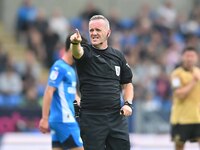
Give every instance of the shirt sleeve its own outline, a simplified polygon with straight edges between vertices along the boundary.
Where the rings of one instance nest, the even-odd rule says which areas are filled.
[[[82,45],[84,52],[81,58],[77,59],[78,58],[73,57],[76,62],[81,62],[81,63],[85,61],[89,58],[89,49],[90,49],[88,44],[84,44]]]
[[[122,54],[121,58],[122,56],[121,61],[122,59],[122,65],[121,69],[122,67],[121,72],[120,83],[123,84],[131,83],[132,81],[132,79],[133,75],[129,65],[128,64],[126,60]]]
[[[65,70],[62,68],[57,67],[59,66],[53,66],[50,71],[49,77],[48,80],[48,85],[53,87],[57,88],[63,79],[65,75]]]
[[[173,77],[172,77],[171,81],[171,85],[173,89],[175,89],[181,87],[181,81],[179,77],[177,76]]]

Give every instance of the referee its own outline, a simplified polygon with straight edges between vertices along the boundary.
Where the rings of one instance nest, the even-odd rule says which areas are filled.
[[[83,140],[84,148],[86,150],[130,150],[130,144],[128,131],[128,127],[127,116],[130,116],[132,113],[133,87],[132,82],[132,73],[124,57],[121,52],[113,48],[108,46],[107,40],[111,33],[109,22],[104,16],[100,15],[95,15],[90,19],[89,24],[89,31],[91,44],[86,44],[81,46],[80,43],[82,40],[80,34],[78,30],[70,37],[71,43],[71,47],[73,55],[76,61],[76,65],[79,79],[80,83],[81,101],[80,126],[81,130],[81,136]],[[124,103],[121,107],[120,99],[121,92],[123,95]]]

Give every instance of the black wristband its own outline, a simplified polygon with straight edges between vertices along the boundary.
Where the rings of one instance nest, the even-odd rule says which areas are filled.
[[[75,117],[78,118],[80,114],[80,106],[78,105],[77,100],[74,100],[73,104],[74,106],[75,113]]]
[[[69,42],[74,45],[78,45],[80,43]]]
[[[125,100],[124,105],[125,105],[129,106],[133,111],[133,107],[132,104],[130,104],[127,100],[126,102]]]

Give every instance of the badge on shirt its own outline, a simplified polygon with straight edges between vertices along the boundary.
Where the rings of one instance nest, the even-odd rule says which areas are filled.
[[[174,77],[172,80],[172,86],[173,88],[177,88],[181,86],[181,82],[179,78],[178,77]]]
[[[120,66],[115,66],[116,75],[119,76],[120,74]]]
[[[126,62],[126,66],[130,68],[129,64],[127,63]]]
[[[52,80],[56,80],[57,78],[59,73],[58,70],[53,70],[50,75],[50,79]]]

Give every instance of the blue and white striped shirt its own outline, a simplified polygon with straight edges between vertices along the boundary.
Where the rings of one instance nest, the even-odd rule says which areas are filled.
[[[75,112],[74,111],[73,101],[75,100],[76,86],[76,75],[74,69],[63,60],[62,59],[58,59],[51,68],[50,70],[50,74],[48,80],[48,85],[56,88],[56,91],[54,92],[50,110],[49,122],[57,122],[72,123],[76,122],[75,118],[74,117]]]

